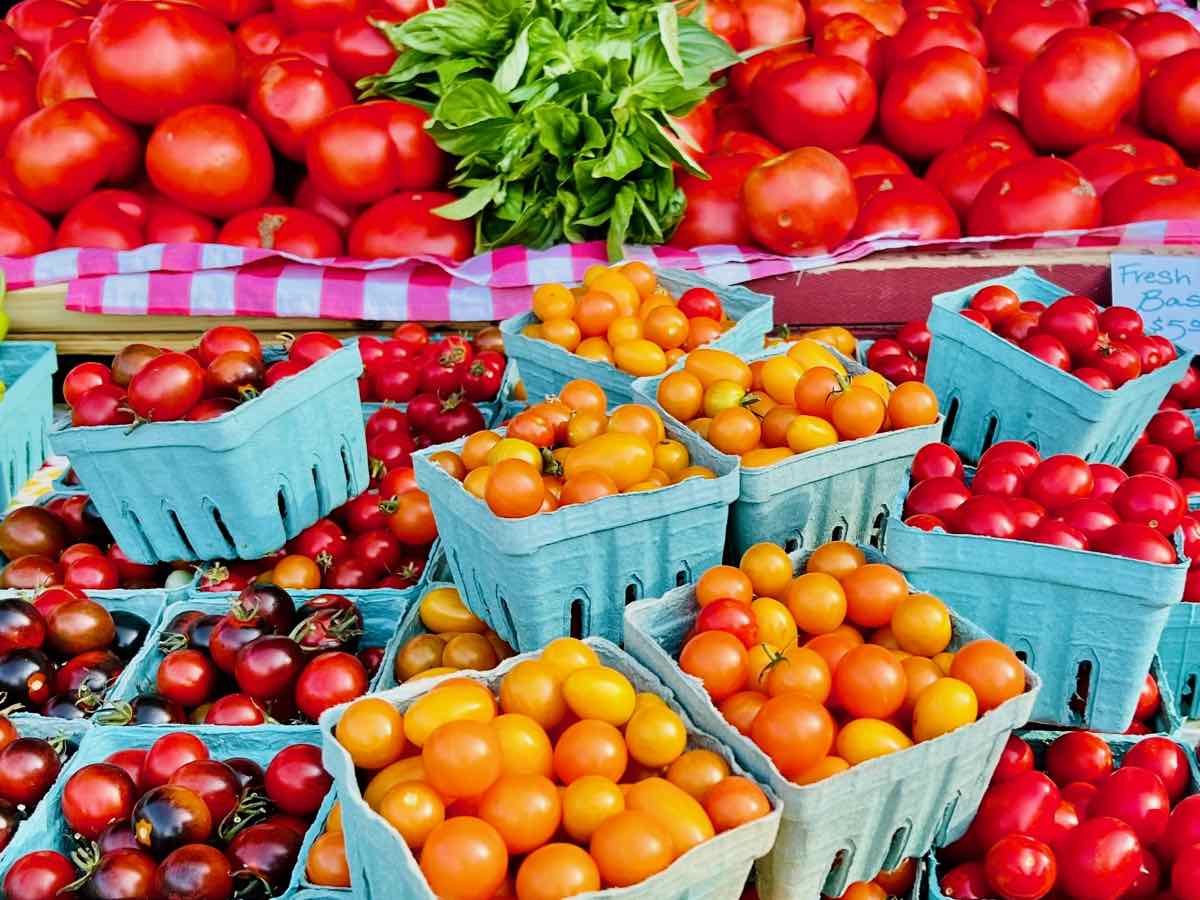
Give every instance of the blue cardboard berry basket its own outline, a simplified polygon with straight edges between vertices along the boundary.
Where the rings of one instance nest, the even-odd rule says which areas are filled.
[[[52,379],[57,367],[55,345],[51,342],[9,342],[0,343],[0,382],[5,388],[0,398],[0,510],[4,509],[34,471],[38,469],[48,456],[47,434],[53,418]]]
[[[196,610],[219,615],[228,611],[236,593],[198,593],[166,606],[142,649],[131,661],[110,691],[109,702],[113,704],[128,702],[144,692],[153,693],[157,671],[165,655],[160,646],[160,638],[177,615],[188,610]],[[311,598],[326,594],[343,594],[351,597],[362,613],[365,631],[360,639],[360,647],[386,647],[394,634],[398,621],[403,619],[419,595],[417,590],[370,589],[352,591],[330,590],[289,591],[298,607]],[[368,690],[374,690],[384,669],[382,665],[368,685]],[[199,725],[203,730],[216,726]]]
[[[523,332],[525,326],[539,322],[531,311],[503,320],[500,324],[508,357],[517,363],[529,397],[534,401],[556,394],[563,385],[574,379],[587,379],[601,385],[613,406],[633,401],[633,376],[608,363],[586,359],[548,341],[528,337]],[[744,287],[722,285],[683,270],[665,269],[656,271],[658,282],[676,294],[697,287],[710,289],[719,297],[727,315],[737,323],[708,346],[740,354],[762,349],[765,335],[773,326],[773,300],[771,296],[753,292]]]
[[[35,812],[23,825],[0,858],[0,871],[6,871],[20,856],[40,850],[54,850],[69,856],[75,846],[61,815],[62,796],[67,780],[85,765],[102,762],[120,749],[148,748],[166,732],[164,727],[132,726],[127,728],[92,728],[85,733],[78,750],[64,766],[60,776]],[[198,730],[191,726],[169,726],[170,730],[194,733],[208,747],[212,758],[246,757],[256,762],[265,769],[275,754],[289,746],[301,743],[320,745],[320,734],[316,726],[286,728],[267,726],[253,728],[213,727]],[[293,897],[299,888],[307,849],[318,834],[324,817],[319,813],[308,831],[289,885],[278,897]],[[332,788],[325,799],[323,810],[332,805]]]
[[[496,398],[490,401],[478,401],[473,403],[481,412],[486,428],[500,422],[500,415],[506,404],[516,402],[515,391],[520,378],[515,364],[510,357],[506,365],[504,374]],[[403,411],[407,409],[407,402],[372,402],[362,401],[361,406],[364,423],[378,410],[387,406],[391,406]]]
[[[879,546],[882,531],[896,487],[901,483],[915,453],[926,444],[940,440],[942,418],[935,424],[886,432],[809,451],[764,467],[740,468],[740,493],[731,510],[727,550],[734,560],[753,544],[764,541],[780,544],[789,552],[798,548],[814,548],[827,540],[845,540]],[[688,427],[669,415],[657,401],[657,391],[665,375],[639,379],[634,384],[635,398],[654,407],[670,425],[686,431]],[[851,377],[869,371],[866,367],[827,346]],[[741,355],[749,363],[787,354],[786,345]],[[738,465],[738,457],[721,455]],[[683,369],[683,360],[669,371]]]
[[[891,562],[915,585],[939,596],[953,608],[1014,649],[1045,681],[1032,717],[1034,721],[1120,734],[1130,725],[1138,698],[1172,608],[1180,602],[1189,561],[1167,566],[1119,556],[1022,541],[924,530],[906,525],[901,519],[907,487],[907,478],[886,527],[884,547]],[[1081,685],[1086,685],[1086,706],[1075,696]]]
[[[1178,346],[1179,359],[1114,390],[1096,390],[1068,372],[1061,371],[959,314],[979,289],[989,285],[1006,285],[1023,300],[1053,301],[1071,293],[1023,267],[1007,275],[934,296],[928,324],[933,336],[925,380],[934,389],[946,413],[946,442],[973,462],[994,442],[1011,439],[1030,442],[1045,456],[1063,453],[1077,454],[1091,462],[1121,463],[1173,384],[1181,379],[1194,354]]]
[[[739,492],[736,465],[688,430],[668,427],[668,433],[686,445],[693,464],[705,465],[717,474],[715,479],[694,478],[662,488],[612,496],[521,519],[503,519],[494,515],[484,501],[470,494],[463,485],[428,458],[440,450],[460,451],[465,439],[421,450],[413,456],[416,482],[428,494],[452,577],[468,607],[518,652],[538,649],[557,636],[598,636],[621,643],[624,605],[640,597],[656,595],[675,585],[686,583],[722,559],[729,507]]]
[[[219,418],[203,422],[171,421],[137,426],[59,427],[49,437],[56,452],[68,456],[113,536],[131,559],[145,563],[179,559],[258,558],[275,550],[312,523],[366,488],[369,478],[357,379],[363,368],[355,341]]]
[[[715,752],[728,761],[734,774],[745,775],[759,783],[773,806],[768,815],[718,835],[682,855],[666,869],[636,885],[586,894],[597,900],[712,900],[740,896],[755,859],[767,853],[775,842],[782,810],[777,795],[751,772],[746,772],[722,740],[694,725],[687,712],[657,677],[612,643],[598,638],[586,639],[603,664],[623,673],[638,691],[647,691],[663,698],[667,705],[681,716],[688,731],[688,749],[702,748]],[[411,900],[435,900],[411,850],[393,827],[364,802],[353,761],[333,735],[334,728],[350,703],[327,710],[321,717],[324,767],[334,775],[346,832],[355,835],[347,847],[355,896],[373,900],[401,897]],[[403,710],[451,675],[417,681],[377,695]],[[535,653],[512,657],[490,672],[463,671],[455,675],[477,681],[496,692],[502,677],[518,663],[537,657]]]
[[[1200,718],[1200,603],[1181,602],[1171,608],[1157,646],[1157,654],[1175,702],[1184,718]]]
[[[1027,722],[1042,681],[1026,667],[1027,689],[969,725],[904,750],[866,762],[806,787],[790,782],[762,750],[725,720],[698,679],[681,671],[676,660],[699,610],[693,584],[630,605],[626,611],[626,649],[665,683],[698,727],[717,738],[757,780],[783,798],[783,817],[774,850],[756,866],[760,899],[839,897],[851,882],[873,879],[877,873],[959,837],[970,822],[1010,733]],[[953,635],[950,651],[976,639],[988,637],[979,627],[952,611]],[[792,552],[794,571],[801,572],[811,550]],[[888,562],[875,548],[863,547],[868,562]]]
[[[930,900],[951,900],[942,890],[939,878],[950,869],[938,859],[936,853],[931,852],[922,861],[921,876],[922,895]],[[1047,747],[1063,733],[1053,731],[1030,730],[1020,735],[1031,747],[1039,764]],[[1141,740],[1144,736],[1114,735],[1103,735],[1111,750],[1115,764],[1119,764],[1129,750]],[[1187,792],[1189,796],[1200,791],[1200,769],[1197,765],[1194,749],[1181,741],[1177,741],[1184,752],[1189,764],[1190,776]]]

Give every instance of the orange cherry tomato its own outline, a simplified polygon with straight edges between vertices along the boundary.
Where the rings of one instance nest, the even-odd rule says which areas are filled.
[[[687,316],[675,306],[663,305],[653,309],[645,316],[644,325],[645,336],[666,350],[682,347],[689,336],[690,326]]]
[[[547,419],[532,409],[521,412],[511,419],[507,426],[507,437],[526,441],[538,448],[552,448],[556,438],[554,425]]]
[[[750,735],[754,720],[763,706],[769,698],[767,694],[756,690],[744,690],[733,694],[724,700],[719,706],[719,710],[724,718],[737,730],[744,735]]]
[[[703,607],[719,599],[732,599],[749,605],[753,599],[753,587],[749,577],[739,568],[727,565],[718,565],[708,570],[700,577],[696,587],[696,598],[698,606]]]
[[[619,730],[610,724],[596,720],[583,720],[574,723],[564,730],[554,747],[554,769],[559,781],[567,785],[586,775],[599,775],[617,783],[624,773],[628,760],[627,747],[623,736]]]
[[[439,794],[428,784],[416,780],[395,785],[382,799],[378,812],[400,835],[410,848],[417,849],[423,846],[432,831],[445,820],[445,806]]]
[[[390,703],[380,698],[365,697],[353,702],[345,711],[336,725],[335,735],[358,768],[370,770],[382,769],[401,757],[406,744],[401,713]]]
[[[608,418],[606,414],[587,411],[575,412],[567,426],[567,434],[566,441],[569,447],[574,448],[605,432],[607,428]]]
[[[792,422],[799,416],[799,412],[793,407],[789,405],[778,405],[767,411],[762,421],[762,441],[765,446],[771,448],[780,448],[787,447],[787,432]]]
[[[860,549],[845,541],[831,541],[817,548],[809,557],[805,566],[805,572],[823,572],[831,575],[841,581],[848,575],[865,563],[865,555]]]
[[[548,731],[556,727],[567,714],[567,705],[562,693],[561,680],[552,667],[542,660],[525,660],[518,663],[502,677],[499,690],[500,708],[506,713],[516,713],[530,718],[542,728]]]
[[[503,775],[485,791],[479,803],[479,817],[493,826],[501,836],[510,854],[514,855],[528,853],[552,839],[561,822],[561,802],[558,789],[550,779],[541,775]]]
[[[885,648],[871,644],[864,644],[849,651],[841,660],[832,676],[832,695],[840,707],[854,717],[886,719],[898,711],[905,700],[906,676],[900,662]]]
[[[716,834],[713,825],[700,802],[674,784],[660,777],[648,777],[634,784],[625,794],[626,809],[644,812],[656,820],[670,834],[675,853],[679,855],[712,838]]]
[[[424,766],[420,755],[403,758],[376,773],[368,783],[363,793],[363,799],[371,809],[378,810],[380,804],[388,792],[397,785],[409,781],[424,781]]]
[[[560,504],[565,506],[570,504],[585,503],[602,497],[614,495],[620,492],[615,481],[608,475],[602,472],[594,470],[586,470],[563,482],[563,487],[559,497]]]
[[[862,881],[849,884],[838,900],[886,900],[888,895],[881,886],[873,882]]]
[[[682,422],[686,423],[697,417],[702,410],[704,397],[704,388],[699,378],[691,372],[681,370],[667,374],[660,383],[656,395],[658,402],[669,415]]]
[[[789,776],[791,781],[799,785],[813,784],[849,768],[849,764],[839,756],[826,756],[808,769],[798,774]]]
[[[679,665],[682,670],[700,679],[712,699],[718,703],[740,690],[746,685],[749,668],[749,662],[746,649],[740,640],[727,632],[714,630],[700,633],[691,638],[684,646],[679,656]]]
[[[273,583],[279,587],[289,590],[313,590],[319,588],[321,584],[321,571],[315,562],[306,556],[295,554],[284,557],[276,562],[273,571]]]
[[[778,598],[782,595],[793,577],[792,564],[786,552],[778,545],[767,542],[760,542],[747,549],[742,556],[738,566],[749,576],[755,595]]]
[[[665,428],[661,418],[654,410],[643,404],[630,403],[622,405],[613,410],[608,421],[608,432],[635,435],[641,437],[653,446],[666,439]]]
[[[600,873],[595,861],[586,850],[569,843],[549,843],[530,853],[521,864],[517,872],[515,887],[517,900],[555,900],[601,889]]]
[[[567,835],[577,842],[586,842],[603,821],[625,810],[624,794],[615,781],[600,775],[585,775],[573,780],[562,792],[562,818],[563,828]]]
[[[639,260],[633,260],[619,267],[618,271],[634,285],[640,297],[644,300],[652,295],[658,285],[654,270],[647,264]]]
[[[505,459],[492,466],[485,490],[485,501],[493,513],[503,518],[520,518],[530,516],[538,512],[546,496],[545,486],[539,470],[523,460],[517,459]]]
[[[717,833],[727,831],[769,814],[771,809],[769,801],[764,792],[753,782],[743,776],[731,776],[724,779],[707,792],[703,800],[703,805]]]
[[[652,817],[644,812],[625,810],[605,820],[592,835],[589,846],[590,854],[596,861],[603,885],[615,887],[622,887],[638,883],[667,868],[676,856],[670,833]]]
[[[719,338],[724,332],[722,324],[706,317],[697,316],[689,319],[689,329],[688,336],[684,344],[684,349],[690,352],[705,345]]]
[[[614,320],[610,325],[606,333],[606,340],[614,349],[617,345],[629,341],[643,339],[643,325],[642,320],[635,316],[623,315]]]
[[[698,800],[703,801],[705,795],[712,787],[728,777],[730,773],[729,763],[715,752],[703,749],[696,749],[685,752],[670,765],[666,773],[666,779]]]
[[[995,640],[980,639],[967,644],[955,652],[949,675],[968,684],[976,694],[979,713],[983,714],[1025,691],[1025,677],[1024,668],[1016,654],[1007,646]]]
[[[923,382],[907,382],[896,387],[887,402],[887,413],[893,429],[931,425],[937,421],[939,411],[937,399],[933,391]]]
[[[897,716],[902,721],[911,722],[913,710],[918,698],[925,689],[943,677],[943,673],[932,660],[918,656],[910,656],[900,661],[906,677],[906,691],[904,700]]]
[[[441,725],[429,735],[422,748],[426,781],[442,796],[448,798],[479,796],[500,777],[502,761],[501,748],[498,737],[490,724],[466,720],[457,720]]]
[[[575,297],[568,288],[561,284],[552,283],[541,285],[534,290],[532,301],[532,312],[543,322],[552,319],[568,319],[574,314],[576,305]]]
[[[794,578],[789,584],[782,598],[800,631],[813,635],[830,633],[844,621],[847,609],[846,595],[840,583],[833,576],[826,573],[813,571],[804,573]]]
[[[852,649],[862,643],[861,639],[857,641],[846,635],[834,632],[826,634],[818,635],[808,640],[804,646],[812,650],[822,656],[830,670],[832,679],[845,655]]]
[[[831,687],[831,676],[829,668],[823,657],[810,648],[799,647],[792,643],[769,666],[765,683],[766,690],[769,696],[774,697],[787,693],[796,693],[823,705],[829,696]]]
[[[315,884],[332,887],[350,888],[350,874],[345,852],[343,836],[342,832],[327,832],[316,839],[310,849],[306,863],[306,873],[309,881]]]
[[[874,435],[882,428],[887,411],[884,403],[878,394],[868,388],[860,387],[850,387],[838,395],[833,401],[830,407],[830,418],[840,437],[844,439],[857,439]]]
[[[791,400],[798,414],[815,416],[824,418],[828,417],[831,404],[843,388],[844,383],[835,371],[824,366],[816,366],[805,371],[795,383]]]
[[[725,453],[739,455],[749,451],[758,445],[761,439],[761,422],[755,414],[740,406],[734,406],[717,412],[710,423],[707,440],[717,449]]]
[[[566,318],[548,319],[542,323],[540,337],[544,340],[563,348],[569,352],[573,352],[581,342],[582,334],[580,327],[574,320]]]
[[[916,874],[916,859],[911,857],[904,860],[892,870],[881,871],[873,880],[878,885],[883,888],[887,897],[904,897],[908,895],[914,883]]]
[[[864,564],[841,579],[847,601],[847,618],[849,622],[864,628],[879,628],[889,624],[896,609],[904,598],[908,596],[908,587],[902,574],[891,566],[881,563]]]
[[[492,448],[500,441],[500,436],[492,431],[485,430],[473,433],[466,439],[462,448],[461,455],[465,467],[470,471],[487,465],[487,457]]]
[[[591,290],[606,293],[616,301],[621,316],[635,316],[641,302],[641,298],[634,284],[620,272],[616,270],[609,269],[595,278],[588,286]]]
[[[466,467],[461,457],[452,451],[440,451],[429,456],[430,461],[437,465],[457,480],[462,480],[466,473]]]
[[[767,701],[760,710],[753,723],[751,738],[773,761],[785,777],[807,770],[828,754],[833,743],[834,725],[832,718],[824,706],[802,696],[791,694],[782,694]]]
[[[420,855],[420,867],[434,896],[455,900],[490,900],[505,881],[508,868],[508,854],[503,840],[495,828],[477,817],[459,816],[447,820],[433,830],[427,839]]]
[[[558,399],[572,410],[593,412],[603,415],[607,410],[607,398],[603,390],[593,382],[581,379],[576,379],[568,382],[559,390]]]
[[[575,312],[575,321],[583,337],[604,336],[612,322],[621,316],[622,312],[617,302],[610,294],[595,290],[590,290],[578,299]]]

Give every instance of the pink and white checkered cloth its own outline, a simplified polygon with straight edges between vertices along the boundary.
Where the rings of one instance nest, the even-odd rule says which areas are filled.
[[[82,312],[116,314],[262,316],[373,320],[475,321],[501,319],[528,309],[532,286],[550,281],[577,282],[590,265],[607,262],[603,243],[596,242],[535,251],[520,247],[503,248],[456,264],[437,257],[371,261],[337,258],[314,262],[272,251],[216,245],[150,245],[130,251],[63,249],[27,258],[0,258],[9,289],[68,282],[66,308]],[[1010,238],[966,238],[952,242],[918,242],[901,237],[873,238],[847,244],[830,255],[785,258],[750,247],[714,246],[685,251],[669,247],[630,247],[627,257],[696,272],[720,283],[733,284],[850,261],[884,249],[931,247],[951,249],[1200,245],[1200,220],[1180,220]]]

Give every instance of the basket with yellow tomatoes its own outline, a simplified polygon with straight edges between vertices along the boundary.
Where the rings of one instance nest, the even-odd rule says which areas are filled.
[[[468,609],[456,587],[449,582],[430,582],[424,589],[419,600],[403,617],[385,651],[377,689],[382,690],[417,679],[429,678],[466,669],[488,671],[515,653],[491,628]]]
[[[601,385],[614,403],[631,401],[634,378],[662,373],[686,353],[700,346],[715,346],[741,353],[759,348],[773,321],[773,298],[738,286],[723,286],[681,270],[657,270],[638,260],[614,267],[593,266],[585,274],[582,285],[573,288],[559,283],[545,283],[534,290],[531,311],[505,320],[500,324],[508,357],[516,362],[530,398],[540,398],[554,394],[571,379],[590,379]]]
[[[449,569],[469,608],[518,651],[535,650],[557,636],[596,636],[621,641],[624,603],[686,583],[722,559],[730,505],[738,494],[736,463],[681,426],[667,428],[655,409],[636,403],[609,408],[604,391],[593,382],[571,381],[553,398],[537,403],[513,417],[505,428],[478,432],[462,440],[422,450],[413,456],[416,480],[429,495]]]
[[[763,900],[842,895],[848,886],[960,836],[968,825],[1010,732],[1028,721],[1041,682],[1012,651],[948,609],[937,597],[915,592],[876,550],[836,540],[811,551],[785,552],[780,546],[763,542],[748,549],[737,566],[723,565],[706,571],[696,583],[626,607],[627,650],[663,680],[698,726],[720,738],[745,768],[783,798],[783,819],[774,851],[758,865],[758,893]]]
[[[579,894],[635,900],[679,900],[686,897],[738,897],[755,860],[771,850],[780,822],[778,797],[746,775],[723,743],[695,728],[658,679],[616,646],[601,639],[550,641],[542,652],[512,657],[493,670],[417,681],[331,710],[322,719],[325,764],[335,777],[344,828],[355,837],[347,846],[355,888],[375,897],[490,899],[499,896],[530,900]]]
[[[663,376],[637,380],[634,390],[639,399],[654,403],[669,423],[686,426],[723,454],[740,461],[740,495],[731,512],[730,550],[739,554],[757,542],[770,541],[788,548],[813,547],[830,538],[877,543],[890,505],[916,450],[939,435],[942,421],[935,395],[922,383],[894,386],[824,342],[808,337],[740,356],[713,348],[697,349]]]

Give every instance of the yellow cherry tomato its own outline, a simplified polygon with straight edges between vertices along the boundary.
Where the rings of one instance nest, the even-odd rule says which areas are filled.
[[[419,755],[402,758],[376,773],[371,779],[363,793],[363,799],[371,809],[377,810],[383,798],[396,785],[410,781],[425,781],[423,758]]]
[[[604,776],[589,774],[576,779],[564,789],[562,797],[562,829],[575,841],[586,844],[595,830],[605,821],[625,809],[625,795],[617,784]]]
[[[722,411],[739,406],[746,395],[746,390],[740,385],[730,380],[718,380],[705,389],[703,403],[703,412],[706,417],[712,418]]]
[[[583,277],[583,285],[590,288],[598,278],[608,273],[608,267],[600,264],[595,264],[587,268]]]
[[[900,649],[912,654],[931,658],[945,650],[951,640],[952,626],[949,610],[941,600],[929,594],[912,594],[902,599],[892,614],[891,628]]]
[[[560,682],[577,669],[599,665],[599,660],[592,648],[581,640],[569,637],[553,639],[543,650],[539,658],[542,663],[550,667]]]
[[[613,363],[613,349],[603,337],[590,337],[581,341],[575,349],[575,353],[582,358],[600,362]]]
[[[779,404],[793,404],[795,385],[804,373],[800,364],[786,355],[780,355],[766,360],[761,371],[763,387],[771,398]]]
[[[599,664],[575,670],[562,682],[562,694],[569,708],[581,719],[597,719],[618,727],[624,725],[632,716],[636,700],[636,693],[628,678],[616,670]]]
[[[600,291],[609,295],[617,302],[621,316],[636,316],[642,301],[634,284],[624,275],[617,271],[607,270],[586,285],[593,290]]]
[[[756,448],[741,456],[741,465],[745,468],[755,468],[773,465],[793,456],[793,451],[786,447],[776,447],[772,448]]]
[[[524,326],[520,332],[525,336],[531,339],[540,339],[541,335],[541,323],[531,323]]]
[[[715,472],[705,466],[691,465],[684,469],[675,480],[676,483],[695,477],[707,479],[714,479],[717,477]]]
[[[794,783],[802,786],[818,782],[846,770],[850,767],[846,760],[834,755],[825,757],[813,766],[797,775],[791,776],[790,780]]]
[[[844,365],[837,358],[827,347],[816,341],[805,338],[796,342],[789,347],[786,355],[796,362],[806,371],[811,368],[819,366],[828,367],[843,376],[847,375]]]
[[[937,654],[933,657],[933,661],[938,667],[942,671],[943,675],[949,675],[955,654],[950,652],[942,652]]]
[[[456,588],[447,587],[430,590],[421,599],[419,612],[422,623],[429,631],[440,634],[446,632],[468,632],[482,634],[488,632],[488,626],[467,608]]]
[[[825,419],[810,415],[797,415],[788,426],[786,436],[789,448],[796,453],[802,453],[838,443],[838,435],[833,425]]]
[[[528,716],[517,713],[504,713],[493,720],[492,725],[501,746],[501,770],[504,775],[539,775],[552,778],[553,766],[553,748],[547,733],[538,723]]]
[[[342,715],[335,728],[335,736],[350,756],[357,768],[369,770],[381,769],[399,759],[405,748],[405,738],[402,713],[386,700],[374,697],[365,697],[353,702]]]
[[[625,728],[625,734],[629,755],[637,762],[651,769],[660,769],[673,763],[686,749],[687,737],[686,728],[680,716],[663,703],[647,705],[633,713]]]
[[[537,317],[544,322],[551,319],[569,319],[575,313],[575,298],[571,291],[561,284],[544,284],[534,290],[532,302],[532,310]]]
[[[473,495],[481,499],[485,499],[486,489],[491,470],[490,466],[485,465],[469,471],[463,481],[463,485],[466,490]]]
[[[752,376],[749,366],[735,355],[723,350],[708,348],[699,348],[688,354],[685,364],[685,370],[697,376],[706,389],[719,380],[731,381],[741,386],[744,390],[750,390],[752,383]]]
[[[640,811],[655,819],[670,835],[677,856],[714,837],[715,828],[700,802],[680,788],[663,778],[651,777],[638,782],[629,789],[625,796],[626,809]]]
[[[929,740],[973,722],[978,718],[978,701],[973,689],[966,683],[958,679],[947,677],[938,680],[927,687],[918,697],[913,712],[913,737],[917,742]]]
[[[614,347],[622,343],[643,338],[643,325],[641,320],[635,316],[620,316],[609,325],[606,335],[608,343]]]
[[[542,660],[524,660],[513,667],[501,679],[499,692],[500,708],[506,713],[519,713],[533,720],[544,729],[552,729],[562,721],[568,711],[560,682],[554,669]]]
[[[872,371],[850,377],[850,386],[864,387],[875,392],[886,405],[890,395],[890,389],[885,379],[879,373]]]
[[[439,727],[448,722],[464,720],[487,723],[493,720],[496,714],[496,703],[490,691],[481,684],[454,678],[453,683],[439,685],[430,692],[419,697],[408,709],[404,716],[404,727],[405,737],[416,746],[422,746],[430,734]]]
[[[874,758],[902,750],[912,746],[912,740],[895,726],[883,720],[867,718],[862,718],[849,721],[838,733],[835,744],[837,755],[853,766]]]
[[[661,470],[670,478],[676,477],[690,462],[689,452],[681,442],[673,439],[665,439],[658,442],[654,448],[654,459],[655,467]]]
[[[635,707],[634,711],[635,715],[642,710],[651,706],[660,707],[666,707],[665,701],[659,695],[644,691],[636,693],[635,700]]]
[[[757,625],[757,640],[779,647],[786,647],[797,641],[798,632],[796,622],[786,606],[778,600],[768,596],[760,597],[752,602],[751,606]]]
[[[486,462],[488,466],[494,467],[500,462],[506,459],[519,459],[528,463],[540,472],[543,464],[542,455],[538,447],[528,441],[522,439],[505,437],[496,443],[487,453]]]
[[[569,352],[575,351],[581,340],[581,335],[579,327],[573,319],[560,318],[543,321],[541,328],[541,338],[564,349]]]
[[[793,576],[791,560],[786,552],[779,545],[768,542],[759,542],[748,548],[741,557],[739,567],[750,579],[755,595],[778,598],[782,596]]]
[[[615,344],[613,348],[614,363],[620,369],[638,377],[651,376],[665,372],[668,366],[664,350],[653,342],[643,338],[638,338]]]
[[[568,481],[574,475],[590,469],[605,473],[616,483],[619,490],[625,490],[632,485],[645,480],[654,464],[654,456],[651,444],[639,436],[619,433],[604,433],[596,436],[574,448],[564,463],[564,480]]]

